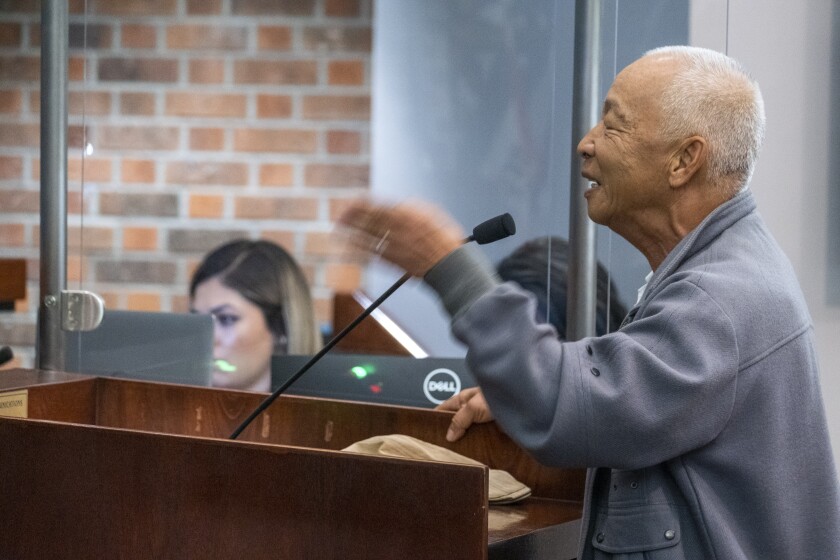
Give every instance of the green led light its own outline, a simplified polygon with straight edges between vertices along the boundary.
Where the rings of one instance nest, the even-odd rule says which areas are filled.
[[[217,369],[223,372],[230,373],[235,372],[237,368],[232,364],[223,359],[219,359],[215,361],[215,365]]]
[[[349,372],[354,375],[358,379],[363,379],[369,375],[376,373],[376,367],[371,364],[362,364],[350,368]]]

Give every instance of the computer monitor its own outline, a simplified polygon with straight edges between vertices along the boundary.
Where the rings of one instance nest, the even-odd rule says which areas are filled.
[[[420,358],[380,355],[336,353],[326,355],[307,371],[283,393],[287,394],[429,408],[433,408],[461,390],[476,385],[475,379],[469,371],[463,358]],[[309,361],[312,356],[286,355],[272,357],[272,390],[276,390]]]
[[[114,377],[203,386],[210,386],[212,379],[213,341],[213,321],[209,315],[198,314],[105,310],[101,324],[92,331],[65,333],[65,367],[67,371]]]

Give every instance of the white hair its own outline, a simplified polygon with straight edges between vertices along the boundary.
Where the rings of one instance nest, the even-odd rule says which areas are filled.
[[[737,61],[721,53],[704,48],[684,46],[667,46],[648,51],[645,56],[654,55],[675,57],[683,66],[665,88],[662,99],[663,133],[668,139],[678,139],[696,135],[704,137],[708,144],[708,178],[713,184],[729,185],[734,178],[736,192],[746,187],[752,175],[755,163],[764,139],[765,127],[764,103],[759,87]]]

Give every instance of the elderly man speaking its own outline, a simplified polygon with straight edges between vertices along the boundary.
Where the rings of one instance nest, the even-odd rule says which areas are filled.
[[[448,439],[457,439],[471,423],[495,418],[505,432],[547,466],[589,467],[579,559],[817,560],[840,559],[840,499],[821,395],[811,319],[792,268],[760,217],[748,185],[764,133],[763,101],[757,85],[727,56],[697,47],[666,47],[649,52],[618,74],[605,99],[601,121],[578,143],[583,175],[592,182],[585,194],[590,218],[623,236],[647,258],[653,273],[618,332],[572,342],[559,342],[552,326],[535,324],[533,297],[513,283],[501,283],[477,247],[460,244],[464,233],[442,211],[424,204],[379,205],[359,201],[344,215],[343,222],[373,240],[388,234],[382,256],[431,285],[452,317],[452,331],[468,348],[467,361],[481,388],[455,397],[444,406],[456,410]]]

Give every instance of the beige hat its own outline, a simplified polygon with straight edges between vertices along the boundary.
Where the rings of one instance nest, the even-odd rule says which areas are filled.
[[[482,463],[442,447],[408,436],[400,434],[392,434],[372,437],[350,445],[343,451],[372,455],[395,457],[473,465],[482,465]],[[511,504],[522,500],[531,495],[531,489],[517,480],[504,470],[490,469],[489,476],[489,504]]]

